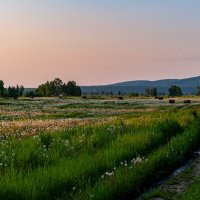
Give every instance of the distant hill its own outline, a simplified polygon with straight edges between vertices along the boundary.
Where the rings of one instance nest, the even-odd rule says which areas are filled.
[[[183,79],[167,79],[152,81],[145,80],[131,81],[117,83],[108,85],[92,86],[81,86],[82,92],[85,94],[98,93],[107,92],[105,93],[112,92],[117,95],[118,91],[120,91],[125,94],[127,94],[133,92],[144,93],[145,89],[150,88],[156,87],[157,88],[159,93],[163,94],[163,93],[167,94],[168,90],[171,85],[175,85],[180,86],[184,94],[195,94],[196,92],[196,88],[199,84],[200,87],[200,76],[197,77],[195,77]]]

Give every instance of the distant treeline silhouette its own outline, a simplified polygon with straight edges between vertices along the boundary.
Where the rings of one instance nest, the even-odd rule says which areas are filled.
[[[66,96],[81,96],[81,88],[75,84],[77,83],[73,81],[69,81],[67,84],[62,81],[61,79],[57,78],[53,81],[47,81],[45,84],[39,85],[36,91],[37,95],[40,96],[44,97],[59,96],[61,95]]]
[[[45,83],[40,85],[35,89],[30,90],[26,89],[22,85],[10,86],[7,88],[4,87],[4,83],[1,79],[0,82],[0,97],[4,97],[17,98],[20,96],[33,97],[52,97],[61,96],[59,97],[66,96],[81,96],[82,94],[81,87],[77,85],[75,81],[69,81],[68,83],[64,83],[61,79],[57,78],[56,78],[52,81],[48,81]],[[176,85],[171,85],[168,89],[168,93],[163,94],[159,93],[158,92],[157,88],[155,87],[146,88],[143,93],[135,92],[130,92],[126,94],[130,97],[138,97],[139,95],[152,96],[154,97],[162,95],[175,96],[182,96],[183,94],[181,87],[180,87]],[[96,92],[91,94],[94,95],[108,95],[113,96],[114,92],[111,90],[110,92],[106,92],[102,90],[101,92]],[[196,95],[200,95],[200,86],[196,86]],[[123,95],[122,91],[117,91],[119,96]]]
[[[7,97],[18,98],[19,96],[23,96],[24,91],[24,87],[21,85],[20,87],[19,85],[15,86],[10,86],[6,89],[5,87],[4,89],[4,83],[1,79],[0,81],[0,97]]]
[[[25,94],[24,90],[25,91],[23,86],[10,86],[7,88],[4,87],[4,83],[1,79],[0,82],[0,97],[7,97],[18,98],[19,96],[34,97],[46,97],[65,96],[81,96],[81,88],[78,86],[77,86],[75,81],[69,81],[67,84],[62,81],[61,79],[57,78],[56,78],[52,81],[47,81],[46,83],[39,85],[37,89],[35,90],[27,91]]]

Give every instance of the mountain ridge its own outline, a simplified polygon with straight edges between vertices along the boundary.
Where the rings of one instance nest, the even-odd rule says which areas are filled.
[[[82,92],[86,94],[89,93],[100,93],[104,92],[108,93],[109,92],[118,93],[118,91],[120,91],[125,94],[133,92],[144,93],[144,89],[156,87],[157,88],[159,93],[168,93],[168,90],[171,85],[175,85],[180,86],[184,94],[192,94],[196,93],[196,88],[199,84],[200,87],[200,76],[196,77],[187,78],[181,79],[162,79],[153,81],[149,80],[142,80],[128,81],[120,82],[112,84],[104,85],[82,86],[81,85]]]

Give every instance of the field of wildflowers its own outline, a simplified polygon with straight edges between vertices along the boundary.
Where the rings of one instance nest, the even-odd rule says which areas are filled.
[[[160,102],[153,99],[129,99],[122,101],[104,99],[100,100],[71,98],[67,99],[49,98],[35,98],[37,99],[0,100],[0,199],[106,199],[133,199],[153,183],[168,174],[188,158],[193,151],[197,148],[200,141],[200,121],[199,114],[200,104],[197,99],[192,105],[184,105],[181,98],[176,105],[168,105],[167,101]]]

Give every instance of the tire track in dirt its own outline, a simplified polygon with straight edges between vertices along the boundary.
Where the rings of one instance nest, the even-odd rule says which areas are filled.
[[[156,184],[156,186],[152,188],[143,195],[136,199],[139,200],[176,200],[195,180],[199,175],[200,177],[200,148],[199,150],[193,153],[193,158],[190,160],[184,165],[175,171],[170,176]]]

